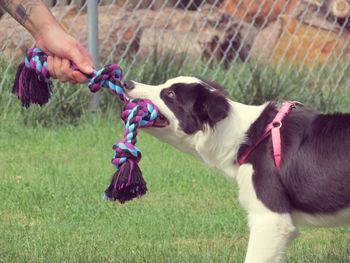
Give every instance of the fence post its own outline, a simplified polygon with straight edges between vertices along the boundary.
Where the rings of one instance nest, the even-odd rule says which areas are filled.
[[[98,1],[96,0],[88,0],[87,2],[88,16],[88,45],[89,51],[95,64],[98,69],[99,67],[99,53],[98,32]],[[96,92],[91,95],[90,108],[92,110],[97,110],[99,106],[100,96],[100,92]]]

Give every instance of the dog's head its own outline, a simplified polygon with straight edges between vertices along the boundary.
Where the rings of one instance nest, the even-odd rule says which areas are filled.
[[[125,89],[128,96],[132,98],[150,99],[159,109],[159,115],[154,127],[145,129],[160,139],[175,146],[184,150],[183,144],[189,144],[191,139],[199,132],[206,132],[214,129],[219,122],[228,116],[229,110],[229,103],[225,91],[219,84],[192,77],[179,77],[169,80],[163,84],[154,86],[138,83],[134,81],[127,81],[125,84]]]

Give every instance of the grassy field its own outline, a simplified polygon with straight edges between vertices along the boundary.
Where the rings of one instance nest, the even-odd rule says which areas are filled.
[[[116,138],[120,137],[122,129],[117,117],[102,118],[98,114],[82,120],[80,125],[74,127],[67,125],[50,129],[9,123],[0,127],[0,262],[152,262],[243,262],[248,239],[248,230],[246,226],[244,211],[238,206],[236,186],[214,171],[207,169],[194,159],[160,143],[145,133],[139,137],[139,145],[143,152],[143,158],[140,163],[149,189],[148,193],[140,199],[122,205],[102,200],[102,195],[109,182],[114,169],[110,163],[112,152],[111,146]],[[302,229],[300,238],[293,243],[287,255],[287,262],[350,262],[350,228],[344,227],[332,229]]]
[[[202,263],[243,262],[248,240],[248,231],[244,212],[238,204],[236,187],[217,172],[206,168],[193,158],[181,153],[143,133],[139,137],[139,146],[144,154],[140,164],[149,188],[148,193],[140,199],[122,205],[104,201],[103,193],[109,184],[114,169],[110,162],[112,155],[112,144],[122,135],[122,128],[114,107],[119,104],[109,92],[102,93],[101,112],[93,114],[88,112],[89,94],[86,86],[74,87],[55,83],[54,95],[50,103],[43,107],[21,108],[17,99],[9,92],[15,73],[14,65],[8,68],[8,63],[0,58],[0,73],[5,72],[0,79],[0,262],[12,263],[21,262],[99,262]],[[160,59],[155,56],[153,61],[129,68],[122,65],[131,79],[148,83],[161,83],[168,78],[180,75],[196,75],[215,80],[224,85],[234,100],[250,104],[258,104],[271,99],[282,99],[297,100],[323,111],[349,111],[350,93],[347,77],[350,72],[350,65],[338,66],[343,70],[325,69],[312,72],[297,71],[276,72],[271,69],[252,68],[241,64],[234,65],[230,71],[216,67],[188,68],[180,63],[170,65],[171,56]],[[350,227],[330,229],[301,229],[301,236],[292,245],[287,255],[286,262],[350,263]]]

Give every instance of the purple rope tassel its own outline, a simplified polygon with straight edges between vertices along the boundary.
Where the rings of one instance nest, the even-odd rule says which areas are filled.
[[[141,158],[141,152],[136,146],[137,128],[149,127],[154,124],[158,114],[158,109],[150,100],[134,99],[129,100],[124,92],[122,83],[123,73],[119,66],[114,64],[110,64],[86,77],[90,78],[89,86],[90,92],[96,92],[102,88],[108,88],[122,100],[125,104],[121,117],[125,124],[124,139],[116,143],[113,147],[115,153],[112,162],[117,169],[108,188],[105,190],[105,198],[113,201],[117,200],[122,203],[145,194],[147,190],[146,183],[142,176],[138,163]],[[13,91],[19,98],[22,102],[23,106],[28,107],[32,104],[44,105],[50,99],[52,85],[47,66],[47,55],[37,48],[28,49],[27,55],[24,62],[20,64],[16,74],[16,78],[13,87]],[[78,69],[73,63],[72,68]]]
[[[32,104],[37,104],[41,105],[46,104],[51,96],[52,86],[52,82],[49,80],[50,76],[47,67],[47,55],[38,48],[32,48],[28,50],[28,51],[24,61],[19,66],[16,75],[15,81],[12,90],[12,92],[16,94],[21,101],[24,107],[28,107]]]

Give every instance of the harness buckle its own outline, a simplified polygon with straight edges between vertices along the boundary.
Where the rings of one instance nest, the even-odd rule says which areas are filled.
[[[272,123],[273,128],[278,128],[279,130],[282,126],[282,122],[280,121],[276,121]]]

